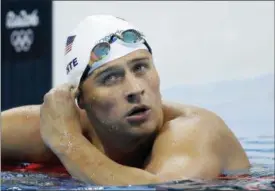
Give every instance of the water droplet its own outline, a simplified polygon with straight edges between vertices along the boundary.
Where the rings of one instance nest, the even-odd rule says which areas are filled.
[[[111,172],[110,176],[113,181],[115,178],[115,177]]]
[[[118,129],[117,126],[113,125],[110,127],[111,131],[116,131]]]
[[[111,125],[111,127],[107,129],[111,132],[113,131],[113,127]]]
[[[100,122],[102,122],[102,123],[106,125],[107,123],[108,122],[104,120]]]
[[[95,177],[95,173],[93,171],[90,176],[91,178]]]

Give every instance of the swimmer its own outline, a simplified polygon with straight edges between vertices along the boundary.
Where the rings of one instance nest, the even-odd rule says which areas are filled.
[[[132,185],[151,184],[182,179],[215,179],[225,171],[229,172],[249,169],[250,163],[244,150],[235,136],[222,119],[216,114],[200,107],[168,102],[163,100],[160,91],[160,79],[155,66],[153,50],[143,33],[129,22],[110,15],[94,15],[86,18],[68,35],[65,50],[65,69],[68,79],[67,83],[54,88],[45,95],[42,105],[21,106],[1,112],[2,124],[2,144],[1,148],[2,165],[8,162],[31,162],[47,164],[62,164],[72,176],[86,183],[94,183],[102,185]]]

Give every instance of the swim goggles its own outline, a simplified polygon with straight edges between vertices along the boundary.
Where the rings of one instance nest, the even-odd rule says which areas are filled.
[[[126,45],[133,45],[143,43],[148,49],[152,55],[152,51],[149,45],[144,38],[144,35],[140,32],[134,29],[128,29],[126,30],[117,32],[110,35],[106,37],[94,46],[91,52],[90,59],[90,60],[85,69],[80,79],[79,85],[91,74],[90,69],[93,64],[102,60],[110,53],[111,48],[111,44],[115,42],[115,41],[119,39]]]

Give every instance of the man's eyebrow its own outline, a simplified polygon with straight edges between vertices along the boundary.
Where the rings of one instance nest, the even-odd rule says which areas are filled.
[[[135,63],[141,61],[149,60],[149,57],[145,56],[144,57],[134,58],[130,60],[127,62],[128,64]]]
[[[103,71],[100,71],[96,74],[94,78],[96,79],[97,78],[103,74],[106,73],[110,72],[114,70],[117,70],[122,67],[119,66],[111,66],[107,67],[108,68],[101,70]]]

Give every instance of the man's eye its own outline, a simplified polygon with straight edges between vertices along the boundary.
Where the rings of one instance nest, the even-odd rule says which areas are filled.
[[[136,64],[133,68],[133,72],[137,73],[141,73],[145,71],[148,67],[148,64],[144,63],[140,63]]]
[[[104,81],[104,84],[109,85],[113,84],[114,83],[120,79],[120,76],[118,75],[113,74],[111,75],[107,75],[109,76],[105,77],[103,81]]]

